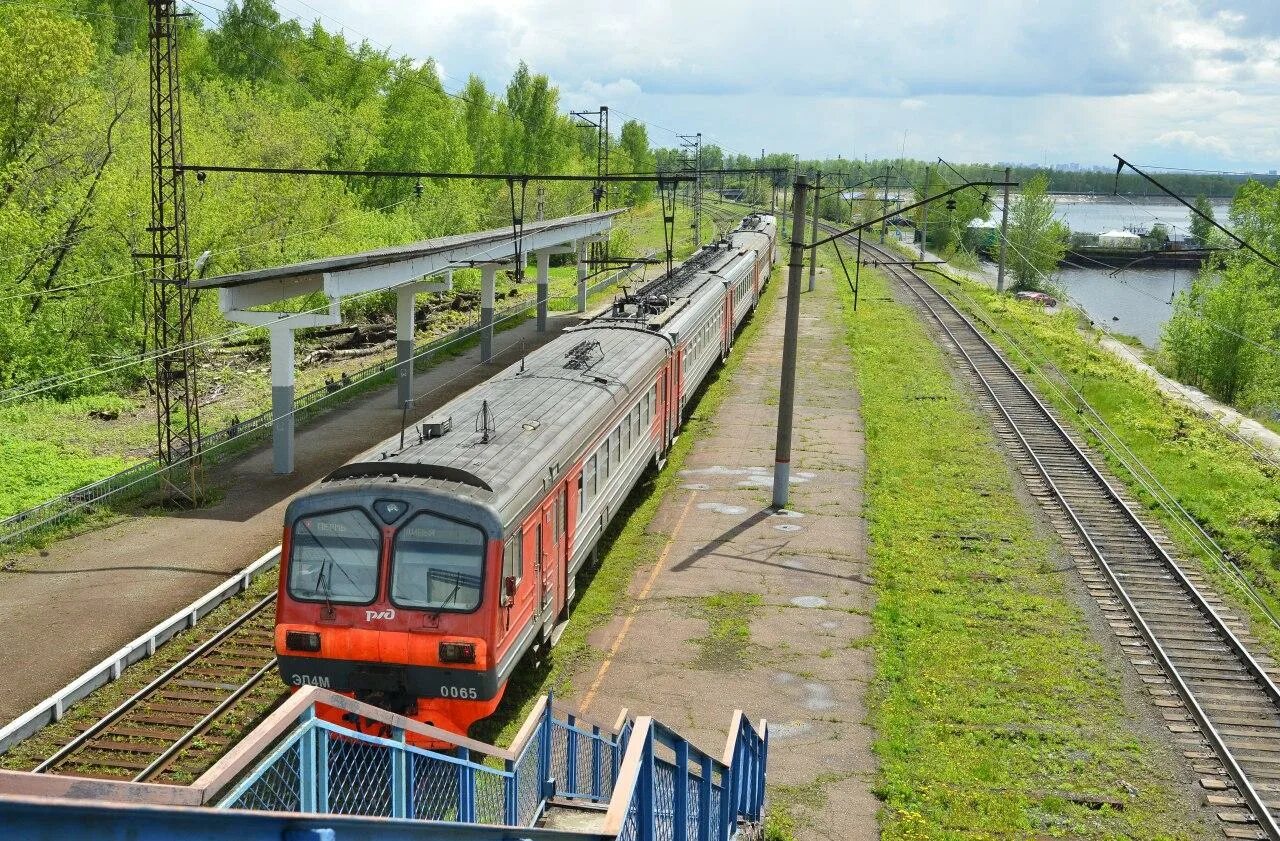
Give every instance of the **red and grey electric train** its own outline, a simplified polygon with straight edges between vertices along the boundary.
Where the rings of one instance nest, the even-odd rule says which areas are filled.
[[[648,464],[663,457],[681,424],[683,408],[713,365],[726,356],[736,331],[756,304],[775,260],[776,226],[773,216],[752,215],[723,240],[703,248],[670,275],[654,280],[446,405],[407,435],[389,439],[332,473],[289,505],[285,520],[275,636],[279,667],[287,685],[325,687],[460,734],[495,710],[515,665],[534,644],[548,641],[575,596],[575,576]]]

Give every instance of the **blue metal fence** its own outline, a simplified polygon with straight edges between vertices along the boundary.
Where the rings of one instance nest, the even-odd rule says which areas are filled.
[[[179,837],[217,841],[264,841],[284,838],[410,841],[529,839],[552,841],[724,841],[757,834],[763,814],[769,732],[735,713],[722,760],[709,755],[650,717],[628,721],[624,713],[612,729],[587,723],[541,699],[510,749],[477,743],[314,687],[302,688],[191,786],[140,785],[64,778],[0,771],[0,841],[11,837],[34,841],[79,837],[145,841]],[[358,732],[316,717],[319,703],[353,714],[370,724],[387,726],[386,736]],[[538,827],[545,812],[577,809],[570,828]],[[454,744],[450,752],[425,750],[407,742],[405,732]]]
[[[650,719],[638,719],[625,760],[635,779],[619,783],[624,787],[631,782],[631,797],[625,802],[616,799],[610,808],[611,825],[618,826],[618,841],[728,841],[738,835],[745,826],[758,825],[763,819],[768,738],[766,728],[760,733],[738,712],[731,729],[725,762],[713,758],[662,724]]]
[[[574,716],[559,717],[547,702],[535,729],[513,757],[477,754],[462,745],[447,753],[419,748],[407,742],[402,728],[390,727],[389,738],[357,732],[318,718],[313,705],[305,710],[298,725],[218,804],[222,808],[355,815],[529,827],[537,822],[551,796],[602,803],[610,799],[625,746],[624,739],[597,726],[579,727]]]

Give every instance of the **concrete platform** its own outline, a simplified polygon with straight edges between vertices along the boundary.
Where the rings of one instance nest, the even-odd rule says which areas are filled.
[[[871,583],[867,576],[865,524],[861,515],[864,468],[863,436],[851,361],[839,323],[840,304],[828,274],[815,293],[803,294],[791,517],[769,511],[785,286],[776,280],[767,294],[779,296],[766,324],[739,367],[710,434],[695,442],[678,487],[663,502],[651,530],[668,536],[656,564],[640,569],[631,585],[631,603],[590,640],[607,658],[573,676],[576,696],[564,701],[592,710],[632,709],[656,716],[711,753],[723,749],[723,723],[736,707],[770,722],[769,783],[790,787],[800,839],[875,838],[878,802],[870,792],[875,769],[864,693],[873,675],[872,652],[865,645],[870,632]]]
[[[270,443],[207,472],[210,487],[224,494],[220,503],[195,511],[136,518],[55,543],[42,552],[16,555],[0,570],[0,673],[9,677],[0,683],[0,724],[15,718],[151,627],[165,619],[248,565],[280,542],[284,508],[297,493],[376,442],[399,432],[401,421],[393,382],[323,415],[298,432],[296,469],[292,475],[273,474]],[[409,421],[420,420],[444,402],[480,382],[578,321],[569,315],[554,318],[545,333],[537,333],[532,319],[494,336],[495,361],[481,366],[478,347],[415,375],[416,404]]]

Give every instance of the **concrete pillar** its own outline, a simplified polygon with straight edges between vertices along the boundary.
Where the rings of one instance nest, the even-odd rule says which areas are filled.
[[[415,330],[414,315],[417,285],[415,284],[397,288],[397,314],[396,318],[397,328],[397,407],[401,408],[413,401],[413,350]]]
[[[495,300],[495,277],[497,268],[496,264],[486,264],[481,267],[482,278],[481,301],[481,363],[488,363],[492,360],[493,340],[493,328]]]
[[[276,474],[291,474],[294,468],[294,440],[295,422],[293,413],[295,382],[294,359],[294,336],[291,327],[281,325],[269,328],[271,367],[273,432],[273,469]]]
[[[543,332],[547,331],[548,313],[549,265],[551,253],[539,250],[536,254],[537,268],[537,332]]]
[[[587,278],[586,245],[584,241],[580,240],[576,243],[577,251],[576,257],[577,265],[577,311],[581,313],[585,312],[587,307]]]

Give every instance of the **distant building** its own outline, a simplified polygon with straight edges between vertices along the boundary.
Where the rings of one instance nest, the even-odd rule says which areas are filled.
[[[1117,230],[1111,230],[1098,235],[1098,246],[1112,248],[1121,248],[1137,250],[1142,249],[1142,238],[1138,235],[1129,231]]]

